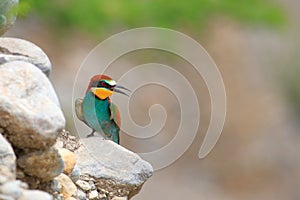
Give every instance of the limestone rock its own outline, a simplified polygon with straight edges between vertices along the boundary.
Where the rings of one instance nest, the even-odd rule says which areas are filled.
[[[52,147],[48,150],[44,151],[38,151],[23,155],[17,161],[19,167],[22,168],[25,173],[31,176],[37,177],[43,181],[48,181],[52,179],[57,176],[63,171],[64,165],[63,161],[60,155],[56,149]]]
[[[94,138],[82,138],[81,141],[82,145],[76,152],[77,157],[78,161],[78,166],[80,169],[82,174],[88,174],[96,179],[103,178],[109,179],[121,184],[138,185],[142,184],[153,174],[153,169],[151,165],[147,162],[141,159],[138,155],[111,141],[107,140],[98,140]]]
[[[76,183],[76,185],[84,191],[88,191],[92,189],[90,188],[92,188],[88,182],[82,180],[78,180]]]
[[[86,197],[86,193],[82,192],[84,191],[78,190],[77,189],[76,198],[79,200],[86,200],[87,198]]]
[[[36,190],[24,190],[22,193],[21,197],[17,200],[51,200],[53,199],[51,195],[45,192]]]
[[[69,175],[71,179],[74,183],[78,180],[79,180],[79,179],[81,172],[77,165],[75,165],[73,169],[73,170],[70,175]]]
[[[73,152],[79,148],[81,144],[80,143],[79,139],[72,135],[67,131],[65,130],[63,130],[59,132],[57,140],[56,145],[57,146],[61,148],[65,148]]]
[[[22,149],[44,149],[51,146],[55,143],[58,131],[64,128],[65,124],[65,119],[59,105],[58,99],[52,86],[48,79],[41,71],[31,64],[19,61],[15,61],[0,65],[0,127],[2,127],[6,130],[8,140],[15,146]]]
[[[75,185],[72,181],[68,176],[64,174],[60,174],[56,179],[59,181],[62,187],[62,190],[63,198],[66,199],[70,197],[75,197],[77,192],[77,189]]]
[[[60,193],[62,189],[62,187],[58,179],[55,179],[51,181],[50,186],[51,191],[52,191],[56,193]]]
[[[16,200],[12,197],[7,195],[1,194],[0,195],[0,199],[3,200]]]
[[[18,0],[1,0],[0,3],[0,35],[4,34],[11,25],[15,22],[17,14],[17,11],[16,7],[18,4]]]
[[[73,197],[69,197],[65,200],[75,200],[77,199]]]
[[[8,38],[2,37],[4,38],[0,38],[0,64],[1,64],[14,61],[22,61],[33,64],[34,65],[40,69],[46,76],[49,76],[51,69],[51,64],[49,59],[47,56],[39,47],[32,43],[28,41],[20,39],[14,38]]]
[[[73,170],[76,163],[76,157],[74,153],[67,149],[63,148],[58,148],[60,154],[64,162],[64,171],[62,171],[66,174],[70,174]]]
[[[107,194],[111,197],[118,196],[127,196],[131,197],[139,192],[143,184],[153,173],[153,168],[149,163],[143,160],[136,154],[109,140],[98,140],[94,138],[84,138],[80,140],[82,145],[76,152],[78,166],[81,171],[81,177],[85,178],[87,181],[92,178],[95,182],[96,187],[103,193]]]
[[[20,197],[22,194],[22,192],[23,188],[22,190],[23,185],[21,184],[24,184],[20,181],[10,181],[0,186],[0,194],[2,194],[12,197],[16,199]]]
[[[16,171],[16,157],[14,152],[11,146],[4,137],[0,134],[0,171],[0,175],[8,175],[7,173],[9,173],[14,174]],[[8,172],[6,171],[8,170],[3,171],[5,167],[6,168],[10,171]],[[13,178],[15,177],[10,177]]]
[[[94,200],[92,199],[97,199],[99,194],[98,193],[96,190],[94,190],[90,192],[89,195],[89,199]]]
[[[114,197],[113,196],[112,200],[127,200],[129,198],[125,197],[116,197],[118,196]]]

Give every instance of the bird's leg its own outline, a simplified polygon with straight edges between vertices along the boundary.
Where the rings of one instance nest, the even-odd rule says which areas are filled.
[[[93,128],[92,131],[89,135],[86,136],[89,137],[93,137],[94,135],[95,130]]]

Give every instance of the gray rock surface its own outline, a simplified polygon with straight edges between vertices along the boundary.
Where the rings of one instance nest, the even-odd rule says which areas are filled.
[[[51,71],[51,64],[49,59],[45,53],[39,47],[32,43],[28,41],[20,39],[14,38],[7,38],[4,37],[0,38],[0,64],[1,64],[13,61],[22,61],[30,63],[34,65],[40,69],[45,75],[49,76],[49,75]]]
[[[75,183],[78,179],[79,181],[79,179],[81,172],[77,165],[75,165],[73,170],[70,175],[71,180]]]
[[[6,130],[8,140],[15,146],[22,149],[44,149],[50,147],[55,143],[58,131],[64,128],[65,124],[65,119],[60,107],[56,94],[48,78],[38,69],[34,65],[20,61],[14,61],[0,65],[0,127],[2,127]]]
[[[14,152],[11,146],[4,137],[0,133],[0,167],[2,170],[1,169],[0,171],[0,175],[7,175],[8,172],[6,171],[2,173],[1,171],[4,169],[2,168],[7,168],[11,174],[14,174],[16,171],[16,157]],[[12,176],[11,178],[13,178]]]
[[[1,0],[0,3],[0,35],[4,34],[8,29],[15,21],[16,19],[17,11],[16,7],[18,4],[18,0]]]
[[[22,192],[24,185],[25,184],[20,181],[10,181],[0,186],[0,193],[14,198],[16,199],[20,197],[22,194]],[[25,187],[26,189],[26,186]]]
[[[63,172],[64,167],[64,163],[61,156],[56,148],[53,147],[47,150],[32,152],[23,156],[19,157],[17,161],[19,167],[28,175],[33,176],[38,178],[42,181],[49,181],[51,180]]]
[[[78,166],[82,174],[87,174],[92,177],[96,179],[109,179],[115,181],[116,183],[130,185],[140,185],[144,183],[153,173],[153,169],[151,165],[147,162],[141,159],[138,155],[111,141],[107,140],[98,139],[94,137],[92,138],[85,138],[80,140],[82,145],[75,153],[77,157],[78,162]]]
[[[68,176],[64,174],[61,174],[57,177],[56,178],[60,183],[62,187],[61,192],[63,196],[64,199],[66,199],[70,197],[76,196],[77,190],[76,186],[75,185],[72,181]]]
[[[51,195],[45,192],[36,190],[24,190],[22,193],[21,197],[17,200],[51,200],[53,199]]]
[[[78,180],[76,183],[77,186],[84,191],[88,191],[92,189],[92,188],[88,182],[82,180]]]
[[[86,193],[82,192],[84,191],[78,190],[77,189],[76,198],[79,200],[86,200],[87,198],[86,197]]]

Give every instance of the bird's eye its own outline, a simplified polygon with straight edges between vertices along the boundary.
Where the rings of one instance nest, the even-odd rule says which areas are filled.
[[[105,82],[101,82],[101,86],[105,87],[106,86]]]

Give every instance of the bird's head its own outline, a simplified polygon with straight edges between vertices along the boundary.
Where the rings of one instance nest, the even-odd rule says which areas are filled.
[[[122,86],[118,85],[117,85],[116,81],[109,77],[110,76],[102,75],[96,75],[91,78],[91,79],[88,87],[86,93],[90,91],[96,96],[100,99],[104,100],[105,99],[112,95],[114,92],[129,96],[124,92],[120,90],[123,89],[130,92],[130,90]]]

